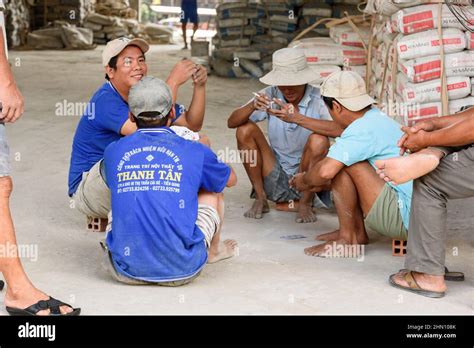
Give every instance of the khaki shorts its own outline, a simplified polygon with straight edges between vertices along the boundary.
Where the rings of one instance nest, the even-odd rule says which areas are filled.
[[[393,239],[407,240],[408,235],[408,231],[405,229],[399,208],[398,195],[394,189],[387,184],[386,184],[379,195],[365,219],[365,224],[368,228]]]
[[[117,271],[114,265],[112,257],[104,241],[100,243],[100,244],[104,253],[102,262],[103,266],[111,275],[117,281],[131,285],[156,285],[172,287],[181,286],[190,283],[200,275],[201,271],[189,278],[176,281],[162,282],[150,282],[125,276]],[[203,204],[198,205],[198,214],[196,224],[200,229],[204,235],[207,248],[209,248],[212,240],[215,234],[219,230],[220,222],[220,218],[217,211],[214,207]],[[112,213],[109,216],[109,227],[112,220]]]
[[[111,195],[109,190],[101,173],[101,168],[100,168],[102,161],[98,161],[89,171],[82,174],[82,179],[73,197],[76,203],[77,208],[79,211],[87,216],[98,218],[107,218],[108,214],[111,209]]]

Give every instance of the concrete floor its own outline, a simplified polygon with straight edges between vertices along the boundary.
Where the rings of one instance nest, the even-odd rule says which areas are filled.
[[[86,102],[103,81],[101,50],[91,51],[49,51],[11,52],[11,62],[21,64],[14,67],[14,73],[25,96],[27,110],[20,122],[8,127],[13,163],[14,190],[12,207],[19,243],[39,245],[39,260],[24,259],[25,268],[36,285],[56,297],[81,307],[85,315],[106,314],[417,314],[472,314],[474,293],[473,247],[474,199],[454,202],[450,206],[447,258],[447,264],[451,269],[465,272],[467,280],[461,283],[449,283],[449,294],[443,299],[435,300],[396,290],[387,284],[388,276],[403,267],[403,258],[391,257],[390,240],[379,235],[371,234],[371,244],[367,247],[364,262],[353,259],[332,259],[312,258],[304,255],[303,248],[314,244],[313,236],[337,228],[337,220],[334,214],[322,212],[316,224],[294,224],[294,214],[272,211],[260,221],[246,220],[242,215],[251,202],[248,197],[250,185],[241,164],[234,165],[240,180],[237,187],[226,192],[226,218],[222,233],[239,241],[240,253],[238,257],[205,267],[202,275],[194,282],[181,288],[166,288],[146,286],[128,286],[116,283],[105,273],[100,264],[101,252],[98,243],[104,235],[86,231],[85,218],[71,208],[67,192],[67,178],[72,138],[79,116],[55,116],[56,102]],[[234,132],[226,128],[226,120],[232,109],[246,102],[261,86],[258,81],[225,79],[211,76],[208,83],[208,99],[204,130],[210,137],[215,151],[229,147],[235,150]],[[174,63],[187,53],[174,46],[155,46],[148,55],[149,75],[165,78]],[[189,82],[181,91],[178,100],[188,105],[192,89]],[[285,240],[280,237],[295,234],[305,235],[305,239]],[[0,313],[5,315],[4,306],[0,303]],[[458,256],[453,256],[453,248],[458,248]]]

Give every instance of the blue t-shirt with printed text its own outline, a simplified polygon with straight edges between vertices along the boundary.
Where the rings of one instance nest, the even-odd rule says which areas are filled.
[[[106,239],[115,267],[119,273],[132,278],[153,282],[173,281],[190,278],[199,272],[207,261],[207,249],[204,240],[204,235],[196,224],[198,208],[198,191],[203,189],[209,192],[223,192],[232,171],[227,165],[219,161],[214,153],[208,148],[199,143],[186,140],[178,136],[169,128],[164,128],[142,129],[108,146],[104,154],[105,172],[112,199],[112,228]]]
[[[103,158],[105,148],[111,143],[121,138],[121,129],[128,118],[129,110],[128,103],[123,99],[110,82],[105,82],[93,96],[85,109],[77,127],[73,141],[68,182],[68,193],[70,197],[75,193],[82,178],[82,174],[89,171],[95,164]],[[175,106],[176,116],[173,122],[185,111],[184,106],[177,104]]]
[[[367,161],[375,168],[375,161],[380,160],[398,157],[400,149],[397,145],[398,140],[402,137],[403,133],[400,128],[399,124],[376,108],[372,108],[366,114],[349,125],[342,134],[331,147],[327,156],[349,166],[362,161]],[[400,213],[405,227],[408,231],[413,182],[410,181],[404,184],[398,185],[388,184],[398,193]]]

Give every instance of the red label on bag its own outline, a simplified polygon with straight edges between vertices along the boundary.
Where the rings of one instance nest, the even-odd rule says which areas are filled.
[[[414,69],[415,73],[419,73],[431,70],[438,69],[441,67],[441,61],[440,59],[438,60],[429,62],[417,65],[414,66]]]
[[[457,83],[449,85],[447,87],[448,90],[452,90],[465,88],[467,87],[467,83],[465,82],[459,82],[461,83]]]
[[[307,57],[307,62],[317,62],[319,61],[318,57]]]
[[[401,45],[400,48],[401,53],[402,52],[406,52],[407,50],[407,46],[405,45]]]
[[[430,20],[428,21],[420,22],[411,24],[403,27],[403,33],[409,33],[418,32],[430,29],[434,29],[435,28],[434,23],[434,21]]]
[[[443,39],[443,44],[446,45],[450,45],[461,44],[461,38],[452,38],[450,39]],[[440,44],[440,40],[433,40],[432,42],[431,40],[431,45],[434,46],[439,46]]]
[[[418,21],[429,19],[433,19],[433,15],[431,10],[429,11],[421,12],[410,15],[404,16],[403,21],[404,24],[411,23]]]

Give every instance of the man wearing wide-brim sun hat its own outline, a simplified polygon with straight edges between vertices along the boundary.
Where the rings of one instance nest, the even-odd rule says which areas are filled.
[[[305,171],[326,156],[330,144],[327,137],[338,137],[343,131],[332,119],[321,98],[319,89],[309,84],[318,78],[309,67],[303,51],[296,48],[284,48],[273,53],[273,70],[259,80],[268,86],[255,95],[249,102],[233,111],[228,120],[228,127],[237,129],[236,133],[238,149],[242,151],[244,166],[253,187],[251,198],[255,199],[253,206],[243,215],[248,218],[262,218],[263,214],[269,211],[268,199],[279,204],[279,208],[289,207],[284,203],[299,201],[296,222],[304,223],[317,221],[312,207],[322,207],[331,205],[329,187],[322,187],[312,192],[299,192],[289,187],[288,180],[297,173]],[[268,120],[268,143],[260,128],[255,123]],[[256,158],[251,156],[256,153]]]

